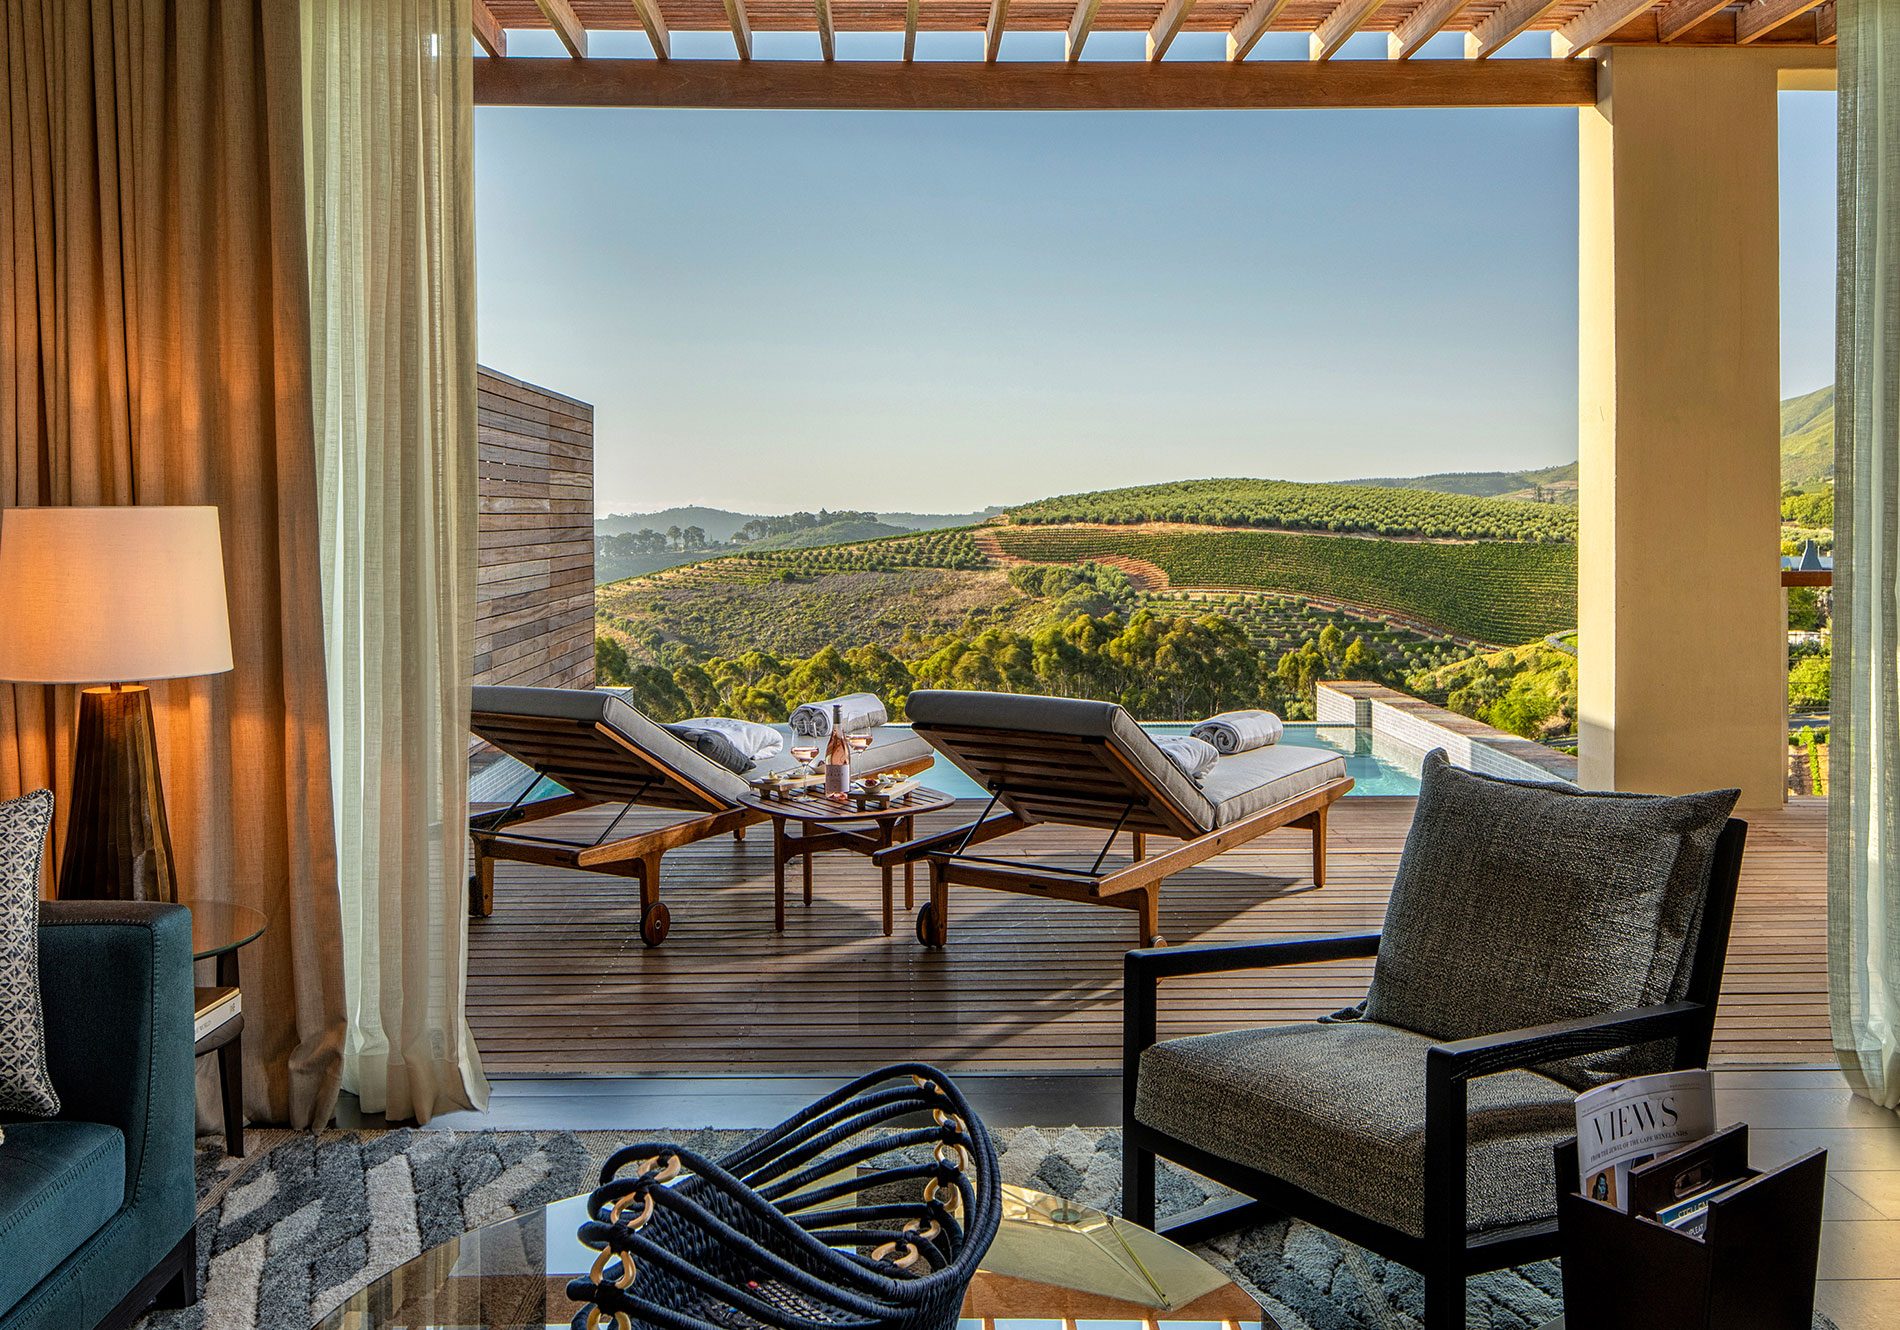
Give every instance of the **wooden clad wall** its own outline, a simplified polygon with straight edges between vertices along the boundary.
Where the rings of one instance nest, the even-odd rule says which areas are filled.
[[[479,516],[475,683],[586,687],[594,684],[593,406],[480,366],[478,370]]]

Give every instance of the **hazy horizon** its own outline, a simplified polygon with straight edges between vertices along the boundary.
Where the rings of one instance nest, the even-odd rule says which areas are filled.
[[[956,513],[1065,493],[1214,475],[1316,480],[1542,468],[1576,459],[1576,112],[1547,110],[1180,113],[885,113],[578,111],[478,108],[476,136],[480,353],[484,364],[595,404],[595,510],[604,515],[695,505],[755,514],[827,509]],[[1833,96],[1783,95],[1783,397],[1813,390],[1833,377]]]

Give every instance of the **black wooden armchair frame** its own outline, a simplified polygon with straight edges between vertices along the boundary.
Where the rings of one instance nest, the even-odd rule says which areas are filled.
[[[1427,1051],[1423,1237],[1416,1236],[1342,1208],[1284,1180],[1213,1155],[1138,1122],[1134,1112],[1141,1054],[1157,1042],[1158,990],[1161,979],[1377,956],[1380,933],[1254,943],[1193,945],[1132,951],[1126,955],[1124,1000],[1123,1217],[1154,1229],[1156,1157],[1165,1157],[1248,1198],[1201,1207],[1161,1231],[1178,1242],[1192,1243],[1231,1229],[1285,1216],[1297,1217],[1421,1273],[1425,1284],[1425,1330],[1457,1330],[1464,1325],[1465,1279],[1471,1275],[1553,1257],[1558,1253],[1555,1219],[1469,1233],[1466,1220],[1467,1086],[1473,1079],[1595,1052],[1674,1039],[1674,1070],[1705,1066],[1712,1038],[1746,834],[1746,823],[1731,818],[1717,841],[1689,985],[1682,1001],[1438,1044]]]

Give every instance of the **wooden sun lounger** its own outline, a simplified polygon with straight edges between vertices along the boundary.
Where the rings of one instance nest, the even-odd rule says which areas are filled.
[[[744,828],[765,817],[737,801],[750,788],[746,779],[712,761],[610,691],[481,686],[474,689],[470,731],[523,765],[530,777],[513,804],[472,814],[469,825],[474,848],[469,913],[480,918],[493,913],[495,864],[502,860],[631,877],[640,882],[642,940],[650,947],[661,944],[670,928],[670,912],[660,895],[660,867],[666,852],[729,832],[742,839]],[[913,774],[933,764],[928,745],[899,730],[853,756],[856,775],[891,771]],[[575,841],[523,832],[522,825],[601,805],[619,805],[620,811],[594,841]],[[615,838],[621,820],[636,807],[678,811],[686,815],[681,821]],[[530,801],[529,796],[545,778],[566,792]],[[760,771],[791,763],[787,754],[760,767]]]
[[[1293,746],[1224,758],[1203,789],[1185,776],[1121,707],[1106,703],[1000,694],[929,691],[912,694],[907,704],[914,730],[992,794],[984,813],[967,825],[890,848],[873,857],[873,863],[930,862],[930,900],[918,911],[917,936],[926,947],[946,944],[948,888],[954,884],[1127,909],[1138,914],[1140,946],[1160,945],[1160,887],[1169,876],[1279,828],[1293,826],[1311,831],[1314,885],[1324,885],[1327,818],[1331,805],[1353,787],[1339,756]],[[1106,833],[1102,851],[1088,869],[971,853],[975,847],[1044,821],[1101,829]],[[1132,834],[1132,858],[1124,864],[1104,867],[1115,838],[1124,831]],[[1148,836],[1171,837],[1180,843],[1155,855],[1147,853]]]

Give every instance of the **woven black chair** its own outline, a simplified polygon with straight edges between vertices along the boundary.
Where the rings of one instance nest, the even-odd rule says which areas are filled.
[[[599,1254],[589,1275],[569,1283],[568,1294],[584,1305],[574,1318],[575,1330],[657,1325],[672,1330],[733,1330],[761,1326],[792,1330],[944,1330],[956,1323],[968,1285],[997,1231],[1001,1210],[996,1154],[988,1133],[955,1086],[940,1071],[905,1063],[860,1078],[718,1161],[669,1143],[638,1143],[616,1152],[604,1167],[578,1236]]]
[[[1451,768],[1439,752],[1427,756],[1419,803],[1381,934],[1139,950],[1125,957],[1124,1216],[1153,1228],[1157,1155],[1242,1193],[1242,1202],[1181,1218],[1166,1235],[1187,1244],[1227,1229],[1292,1214],[1423,1274],[1426,1330],[1463,1327],[1466,1276],[1557,1255],[1553,1144],[1573,1134],[1575,1093],[1621,1075],[1704,1066],[1710,1045],[1746,829],[1728,817],[1734,790],[1680,797],[1588,793],[1568,787],[1495,780]],[[1157,1042],[1157,991],[1160,979],[1376,956],[1367,1001],[1324,1022],[1239,1030]]]

